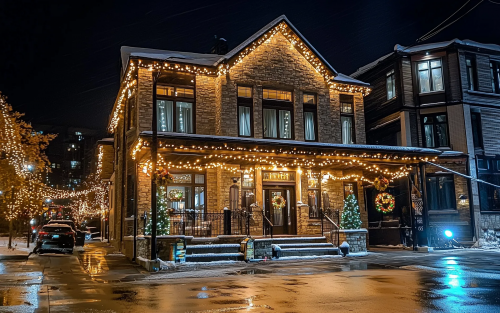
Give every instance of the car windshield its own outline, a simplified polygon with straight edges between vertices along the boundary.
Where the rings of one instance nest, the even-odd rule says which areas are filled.
[[[47,227],[48,226],[42,228],[44,229],[41,229],[45,232],[48,232],[53,233],[53,232],[57,233],[61,233],[70,232],[73,230],[70,227],[66,226],[53,226]]]

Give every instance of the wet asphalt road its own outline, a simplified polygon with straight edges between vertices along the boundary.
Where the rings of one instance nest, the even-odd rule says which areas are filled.
[[[85,251],[71,255],[51,255],[33,256],[27,261],[0,261],[0,312],[177,312],[402,312],[500,312],[500,252],[471,250],[453,251],[441,251],[429,254],[390,250],[377,250],[363,257],[284,261],[247,264],[243,263],[203,266],[184,265],[170,271],[151,274],[128,262],[111,248],[102,243],[92,243],[85,246]]]

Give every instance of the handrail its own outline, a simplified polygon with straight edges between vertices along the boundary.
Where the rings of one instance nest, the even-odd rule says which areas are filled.
[[[340,243],[339,232],[340,228],[337,223],[336,223],[326,214],[325,214],[323,209],[320,209],[321,223],[321,233],[322,237],[324,235],[324,231],[323,220],[325,220],[327,221],[336,228],[335,230],[337,233],[337,247],[338,247]],[[330,239],[333,244],[333,233],[334,229],[330,230]],[[341,216],[337,215],[338,219],[340,219],[340,217]]]
[[[340,229],[340,228],[328,215],[324,215],[325,218],[338,229]]]
[[[266,222],[270,227],[270,233],[272,239],[273,237],[273,229],[274,225],[273,224],[268,218],[265,214],[264,210],[262,211],[263,221]],[[266,233],[265,230],[265,226],[263,222],[263,234],[265,237]]]

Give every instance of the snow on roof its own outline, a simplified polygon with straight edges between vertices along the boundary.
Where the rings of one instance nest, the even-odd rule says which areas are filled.
[[[353,78],[347,75],[340,73],[338,73],[338,77],[337,75],[334,79],[334,81],[341,83],[358,85],[363,86],[370,86],[370,84],[369,84]]]
[[[354,144],[322,143],[324,142],[308,142],[292,140],[278,140],[272,139],[250,138],[241,137],[219,136],[195,134],[190,134],[167,132],[157,132],[158,138],[185,140],[194,140],[208,142],[220,142],[240,144],[254,144],[271,145],[287,147],[316,148],[333,149],[338,150],[351,151],[355,150],[365,152],[376,152],[389,153],[412,154],[439,155],[443,152],[435,149],[416,147],[390,146],[378,145]],[[140,135],[149,137],[152,136],[152,131],[143,131]]]
[[[123,70],[125,70],[130,57],[138,57],[161,60],[173,62],[177,62],[190,64],[194,64],[206,66],[214,66],[217,61],[223,57],[222,55],[212,54],[206,54],[189,52],[185,52],[166,50],[153,49],[127,46],[121,46],[121,54]]]
[[[361,67],[355,72],[350,75],[350,76],[355,78],[368,71],[373,68],[381,62],[389,57],[395,53],[393,52],[390,53],[385,55],[377,59],[376,60]]]

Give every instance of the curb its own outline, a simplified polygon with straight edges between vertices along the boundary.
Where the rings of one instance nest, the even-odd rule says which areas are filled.
[[[5,260],[28,260],[29,255],[27,254],[25,255],[0,255],[0,261]]]

